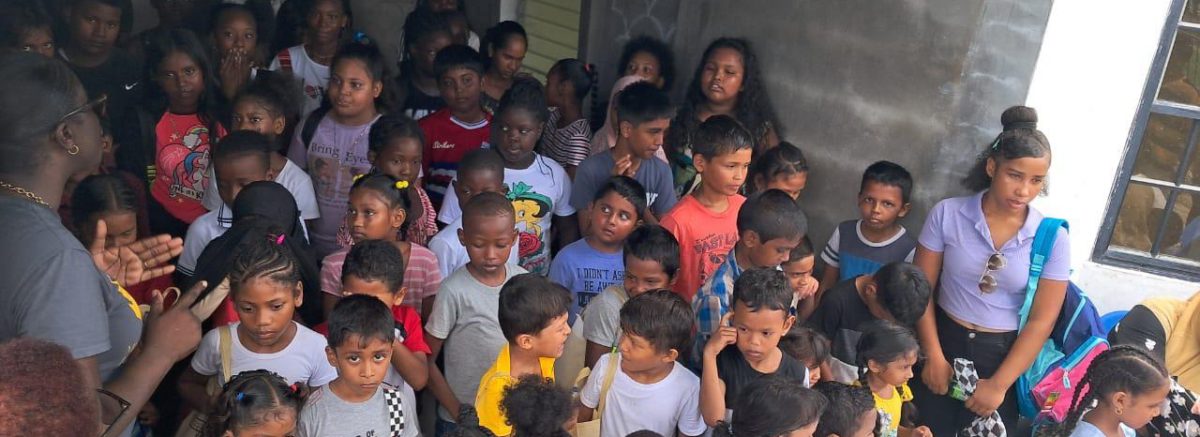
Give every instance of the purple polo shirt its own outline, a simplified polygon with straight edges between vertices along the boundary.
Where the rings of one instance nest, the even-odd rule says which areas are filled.
[[[1019,328],[1019,311],[1024,302],[1033,240],[1043,215],[1031,206],[1026,221],[1015,237],[1006,242],[999,250],[1007,260],[1007,266],[995,273],[998,289],[988,295],[980,291],[978,284],[985,271],[988,258],[995,252],[991,235],[981,208],[981,198],[986,191],[972,196],[959,197],[942,200],[929,213],[919,240],[920,245],[931,251],[943,253],[943,262],[939,281],[940,289],[936,300],[940,308],[956,319],[991,330],[1013,331]],[[1065,230],[1060,228],[1051,254],[1046,262],[1042,275],[1043,279],[1067,281],[1070,274],[1069,236]]]

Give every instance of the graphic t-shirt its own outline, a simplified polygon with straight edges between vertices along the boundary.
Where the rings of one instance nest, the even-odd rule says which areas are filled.
[[[454,117],[447,107],[420,119],[419,124],[425,136],[425,147],[423,155],[423,169],[425,176],[426,189],[435,208],[441,209],[443,200],[447,195],[449,184],[456,176],[458,164],[467,153],[489,143],[491,115],[485,113],[483,119],[475,123],[467,123]]]
[[[202,202],[211,174],[209,170],[211,142],[216,138],[212,138],[207,125],[201,121],[197,114],[180,115],[166,112],[155,127],[155,177],[151,185],[151,193],[155,200],[170,214],[177,219],[190,224],[201,215],[207,212]],[[226,130],[218,124],[217,137],[224,136]]]
[[[288,153],[288,158],[295,162],[306,164],[314,186],[320,216],[308,234],[319,256],[325,256],[339,249],[336,239],[337,232],[344,220],[348,203],[350,189],[355,175],[367,173],[371,166],[367,158],[368,148],[368,134],[373,121],[364,125],[352,126],[343,125],[326,116],[321,119],[309,145],[306,148],[300,136],[304,125],[298,126]]]
[[[737,223],[738,212],[745,200],[744,196],[736,195],[730,197],[725,211],[718,213],[711,211],[699,203],[694,196],[689,195],[680,200],[676,207],[663,217],[660,224],[675,236],[681,246],[680,261],[676,284],[672,289],[690,303],[696,292],[709,276],[724,260],[738,240]]]
[[[582,312],[593,298],[610,286],[623,284],[624,268],[623,251],[608,253],[601,252],[592,247],[584,238],[565,246],[552,261],[549,278],[553,281],[567,288],[574,296],[569,313],[569,323],[573,324],[576,316]]]
[[[320,106],[324,99],[330,75],[330,67],[318,63],[310,58],[302,45],[297,45],[284,50],[277,54],[268,68],[273,71],[288,71],[299,81],[302,87],[301,97],[302,105],[301,119]]]

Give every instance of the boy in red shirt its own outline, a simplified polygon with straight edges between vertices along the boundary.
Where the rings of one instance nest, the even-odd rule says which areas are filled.
[[[492,115],[485,112],[480,102],[483,65],[476,50],[464,45],[452,45],[439,50],[434,61],[440,95],[446,103],[445,107],[421,119],[419,124],[425,136],[425,149],[423,155],[423,165],[425,188],[435,209],[441,209],[441,204],[450,183],[456,176],[458,162],[470,151],[477,149],[488,142]]]

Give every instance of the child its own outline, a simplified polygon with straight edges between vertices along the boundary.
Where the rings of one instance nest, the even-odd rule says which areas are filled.
[[[416,8],[406,16],[403,27],[403,47],[399,66],[400,72],[397,82],[399,108],[405,115],[418,120],[446,106],[446,102],[440,94],[440,83],[435,64],[435,59],[438,52],[453,43],[450,25],[445,14],[436,13],[424,8]]]
[[[265,369],[279,374],[289,383],[303,383],[313,386],[323,385],[336,378],[336,372],[324,354],[325,340],[317,333],[293,320],[296,310],[304,302],[299,265],[286,240],[277,233],[249,237],[242,242],[229,264],[228,276],[231,300],[240,321],[229,326],[210,330],[204,337],[189,366],[179,378],[179,392],[190,407],[208,413],[211,399],[204,389],[207,379],[220,376],[227,351],[233,374],[248,370]]]
[[[536,375],[530,374],[518,378],[518,382],[506,388],[501,403],[501,409],[513,429],[513,437],[569,437],[573,435],[564,428],[569,423],[573,423],[572,393],[566,389],[556,386],[553,381]]]
[[[67,15],[67,37],[58,52],[59,57],[67,62],[87,91],[90,100],[103,95],[107,96],[107,113],[114,117],[113,126],[122,126],[126,124],[123,118],[130,109],[139,103],[148,85],[142,80],[144,72],[139,69],[142,64],[115,46],[122,29],[123,19],[134,11],[123,10],[122,0],[71,0]],[[147,163],[153,166],[153,160],[146,163],[131,162],[121,168],[137,175],[145,174]],[[130,138],[117,134],[118,142],[131,146]],[[146,66],[152,68],[156,65],[147,62]]]
[[[243,88],[256,77],[268,75],[266,70],[258,70],[265,65],[266,39],[260,39],[259,35],[269,31],[269,22],[275,13],[263,2],[250,2],[246,4],[224,3],[212,8],[209,33],[212,40],[214,62],[222,67],[218,70],[223,96],[232,101]]]
[[[351,10],[346,0],[317,0],[312,2],[308,10],[303,31],[302,43],[279,52],[271,62],[269,69],[273,71],[281,71],[297,78],[301,83],[301,116],[308,114],[325,104],[327,91],[326,87],[331,77],[331,68],[337,63],[335,58],[350,23]],[[333,100],[334,95],[330,94],[328,99]],[[299,162],[305,162],[301,159],[293,159]],[[381,78],[373,76],[374,81]]]
[[[451,184],[450,188],[455,194],[460,209],[464,209],[469,200],[476,195],[487,192],[504,194],[508,191],[504,184],[504,161],[493,150],[478,149],[467,153],[459,163],[458,176]],[[444,279],[452,273],[467,264],[468,256],[466,248],[460,237],[463,221],[461,217],[448,224],[431,239],[428,248],[437,255],[439,271]],[[516,245],[512,244],[507,262],[517,264],[519,259]]]
[[[738,279],[733,290],[731,311],[722,317],[719,328],[703,347],[702,381],[699,406],[708,426],[716,426],[719,421],[725,420],[739,408],[749,408],[738,403],[739,395],[751,382],[764,376],[774,374],[795,381],[797,387],[803,387],[809,380],[805,364],[782,352],[778,346],[781,337],[789,331],[795,319],[789,312],[792,293],[782,272],[769,268],[758,268],[745,271]],[[752,408],[750,417],[757,416],[761,411]],[[736,348],[727,348],[732,344],[736,344]]]
[[[583,335],[587,342],[584,365],[591,368],[602,355],[614,349],[621,333],[620,320],[620,310],[628,300],[650,290],[670,288],[675,280],[679,265],[679,244],[669,232],[657,225],[641,225],[626,238],[623,250],[625,272],[622,284],[610,286],[592,300],[583,313]]]
[[[453,428],[450,419],[458,416],[460,404],[474,404],[481,379],[496,355],[506,343],[498,318],[500,289],[509,279],[526,271],[517,265],[505,262],[516,240],[515,215],[511,202],[501,194],[486,192],[474,196],[463,208],[463,227],[459,234],[470,261],[444,280],[438,290],[432,313],[426,325],[427,340],[432,350],[431,358],[435,361],[445,342],[445,377],[436,366],[430,366],[430,386],[441,407],[438,411],[438,427],[443,430]]]
[[[95,239],[95,232],[98,221],[104,221],[106,226],[104,247],[109,249],[128,245],[137,241],[140,235],[148,232],[138,214],[144,214],[144,208],[139,208],[137,196],[128,182],[118,175],[91,175],[79,183],[73,191],[71,201],[72,226],[84,247],[91,247]],[[126,288],[128,293],[138,304],[145,305],[152,304],[152,290],[164,290],[172,286],[171,275],[165,275]]]
[[[807,221],[796,203],[780,190],[769,190],[753,196],[742,205],[737,220],[739,239],[734,247],[697,292],[692,302],[698,318],[697,344],[702,344],[719,329],[719,320],[730,309],[729,295],[741,273],[754,268],[777,268],[783,263],[807,232]],[[788,292],[795,296],[789,281]],[[789,299],[787,308],[791,308],[792,299]]]
[[[593,94],[596,78],[594,66],[573,58],[558,60],[548,72],[546,78],[546,99],[550,112],[544,133],[538,144],[538,152],[559,163],[573,179],[576,167],[589,155],[592,132],[588,121],[584,115],[583,102],[589,93]]]
[[[858,197],[860,219],[842,222],[834,231],[821,256],[826,265],[821,282],[827,286],[866,274],[873,273],[885,264],[898,261],[912,262],[915,253],[916,241],[898,221],[906,216],[911,207],[910,198],[913,183],[910,173],[898,164],[886,161],[878,161],[869,166],[864,173]]]
[[[667,94],[647,83],[637,83],[627,87],[616,98],[616,120],[610,121],[618,127],[615,146],[581,162],[574,178],[571,201],[576,210],[585,211],[600,185],[615,172],[635,179],[645,188],[650,214],[645,215],[645,221],[655,223],[675,206],[677,199],[671,179],[670,167],[665,163],[653,157],[661,148],[663,136],[674,110]],[[588,214],[579,214],[581,228],[586,236],[589,230]]]
[[[924,313],[931,297],[932,286],[919,268],[904,262],[895,262],[886,265],[872,275],[865,275],[839,283],[821,297],[819,307],[807,321],[806,325],[820,332],[832,341],[831,379],[845,383],[850,383],[858,377],[856,346],[866,323],[878,320],[886,320],[914,329],[917,321]]]
[[[661,90],[671,90],[675,73],[673,53],[667,44],[652,36],[642,35],[629,40],[624,46],[617,68],[617,77],[633,75],[639,76]]]
[[[775,375],[766,375],[749,383],[738,399],[743,408],[754,413],[734,416],[731,421],[722,421],[714,427],[713,433],[714,437],[743,437],[768,436],[813,437],[820,419],[828,404],[824,396],[814,390],[806,388],[799,382]]]
[[[809,328],[797,326],[793,326],[789,332],[780,340],[779,348],[787,354],[804,363],[808,370],[809,377],[808,386],[812,387],[822,379],[822,369],[828,367],[830,355],[830,344],[828,339],[818,332]]]
[[[689,347],[694,316],[686,301],[667,290],[652,290],[633,297],[620,309],[620,325],[622,333],[619,346],[599,359],[580,395],[579,422],[591,420],[602,395],[606,401],[601,420],[602,437],[621,437],[638,430],[647,429],[663,435],[699,436],[707,430],[699,409],[700,379],[675,360]],[[604,387],[610,366],[616,366],[621,376],[612,378],[610,387]]]
[[[548,273],[551,262],[551,247],[560,248],[578,239],[578,224],[574,216],[577,211],[570,205],[571,181],[563,168],[555,162],[535,152],[534,148],[548,117],[542,86],[533,77],[519,77],[505,94],[496,113],[497,143],[491,146],[505,162],[505,182],[508,188],[508,195],[517,213],[520,265],[528,271],[544,275]],[[441,211],[443,221],[451,221],[461,215],[451,190]]]
[[[27,52],[37,53],[48,58],[55,58],[55,44],[51,18],[44,9],[41,1],[25,0],[6,5],[0,13],[0,47]]]
[[[805,235],[800,242],[789,254],[789,259],[780,265],[781,269],[787,276],[792,289],[795,294],[793,304],[798,318],[807,320],[817,306],[817,300],[816,293],[819,287],[819,282],[812,276],[815,265],[815,251],[810,239]]]
[[[304,393],[299,385],[289,383],[276,373],[265,370],[252,370],[239,373],[230,380],[216,399],[215,407],[205,423],[202,437],[251,436],[287,436],[296,432],[297,422],[304,403]]]
[[[1038,436],[1083,437],[1132,437],[1136,435],[1135,430],[1142,428],[1161,413],[1171,386],[1170,375],[1159,361],[1137,346],[1120,345],[1099,354],[1091,363],[1083,379],[1075,387],[1073,404],[1065,420],[1060,424],[1039,429]]]
[[[358,178],[351,189],[349,206],[346,215],[346,225],[355,244],[370,240],[381,240],[389,242],[403,254],[403,264],[405,271],[403,284],[407,291],[402,303],[427,315],[433,305],[431,297],[435,295],[442,280],[437,268],[437,258],[428,248],[395,237],[405,234],[409,204],[408,183],[384,174],[374,174]],[[338,250],[323,260],[321,271],[324,307],[328,311],[343,294],[343,265],[350,247]]]
[[[368,159],[375,170],[409,184],[408,196],[411,207],[408,216],[407,240],[424,247],[438,231],[436,220],[436,212],[425,189],[418,185],[423,158],[424,136],[417,122],[407,116],[396,114],[382,116],[373,126],[369,135],[369,144]]]
[[[487,427],[480,426],[478,415],[473,406],[469,405],[462,405],[459,415],[456,418],[456,426],[443,432],[442,437],[497,437]]]
[[[480,102],[480,82],[483,71],[483,65],[477,52],[467,46],[451,45],[439,51],[434,61],[434,67],[441,97],[446,103],[446,107],[420,119],[420,126],[425,135],[425,152],[422,156],[426,187],[435,208],[443,211],[446,207],[443,203],[444,198],[449,195],[448,186],[456,176],[458,163],[468,152],[479,148],[490,140],[492,115],[485,111]],[[442,220],[449,223],[453,219]]]
[[[871,389],[879,416],[879,436],[884,437],[931,436],[930,428],[923,426],[913,428],[907,419],[908,414],[902,415],[902,411],[911,408],[912,393],[906,382],[914,376],[912,369],[918,358],[919,346],[913,333],[909,328],[887,321],[881,320],[872,322],[865,326],[857,347],[857,364],[860,369],[859,377],[856,383]],[[909,408],[903,408],[906,403]]]
[[[785,192],[794,199],[798,199],[799,195],[806,188],[809,170],[807,161],[801,149],[787,142],[782,142],[777,146],[769,149],[754,159],[750,168],[746,188],[747,193],[753,193],[769,189],[778,189]]]
[[[564,288],[536,274],[527,273],[515,276],[506,282],[499,292],[498,321],[507,343],[503,345],[494,362],[482,375],[474,405],[478,409],[481,424],[500,436],[512,435],[512,428],[501,411],[500,406],[506,388],[515,383],[517,378],[527,375],[537,375],[554,381],[554,362],[562,353],[571,329],[568,323],[568,311],[572,302],[571,294]]]
[[[499,102],[514,83],[527,52],[528,40],[525,30],[522,25],[514,21],[503,21],[488,29],[485,33],[482,44],[486,49],[486,53],[488,68],[482,79],[482,89],[481,103],[491,113],[498,113]]]
[[[297,131],[288,152],[289,159],[306,166],[314,176],[314,183],[320,216],[310,234],[318,255],[324,257],[338,249],[336,234],[344,218],[353,176],[366,173],[369,167],[367,138],[371,125],[378,119],[382,103],[386,70],[379,52],[374,46],[358,43],[352,43],[343,47],[333,59],[328,92],[329,102],[306,118]],[[317,12],[330,1],[318,1],[314,7]]]
[[[672,233],[681,245],[680,272],[673,290],[689,302],[711,273],[724,261],[724,257],[738,240],[737,220],[739,211],[746,199],[737,193],[745,180],[746,170],[750,164],[753,142],[748,131],[732,118],[727,116],[714,116],[700,125],[695,146],[696,170],[701,174],[708,173],[694,192],[683,197],[679,202],[661,221],[662,226]]]
[[[646,207],[645,190],[637,181],[625,176],[613,176],[595,195],[591,206],[588,210],[595,228],[591,234],[564,247],[556,256],[551,266],[549,278],[555,282],[564,286],[574,294],[575,298],[570,313],[570,323],[574,324],[575,316],[585,309],[592,298],[609,286],[620,283],[624,275],[624,264],[622,245],[631,232],[641,223]]]
[[[860,386],[854,386],[832,381],[824,381],[816,384],[813,388],[828,400],[828,405],[821,417],[813,437],[873,437],[879,415],[875,409],[873,396],[868,388]]]

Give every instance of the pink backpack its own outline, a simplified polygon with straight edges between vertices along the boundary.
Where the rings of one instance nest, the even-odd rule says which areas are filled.
[[[1082,380],[1095,357],[1110,348],[1106,340],[1098,337],[1093,337],[1085,343],[1071,356],[1063,360],[1060,365],[1048,372],[1031,390],[1032,398],[1040,408],[1038,415],[1038,422],[1047,420],[1060,423],[1065,419],[1070,408],[1074,404],[1076,393],[1076,387],[1075,383]],[[1086,396],[1086,390],[1078,395]]]

